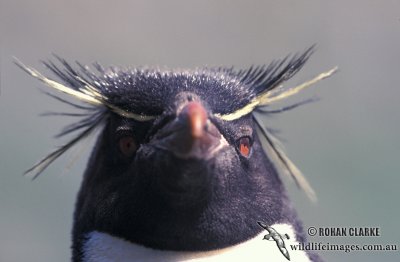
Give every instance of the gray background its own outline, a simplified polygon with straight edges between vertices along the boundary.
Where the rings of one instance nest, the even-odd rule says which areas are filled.
[[[70,111],[68,107],[42,94],[39,90],[47,90],[43,85],[25,74],[12,63],[12,55],[45,72],[38,60],[50,58],[52,51],[72,61],[76,59],[84,63],[98,61],[105,65],[153,65],[190,68],[205,65],[233,65],[239,68],[266,63],[290,53],[302,50],[317,42],[318,50],[306,66],[288,85],[292,86],[336,65],[340,66],[340,73],[280,105],[284,105],[317,95],[321,101],[266,119],[267,126],[280,129],[289,156],[305,174],[318,193],[319,201],[314,205],[288,180],[287,185],[305,226],[330,226],[343,227],[358,226],[381,227],[381,238],[324,238],[310,237],[310,241],[346,244],[399,244],[399,209],[400,95],[399,79],[400,57],[400,1],[212,1],[53,1],[47,0],[25,1],[0,0],[1,54],[0,141],[0,261],[69,261],[70,232],[74,202],[91,143],[84,143],[55,163],[40,177],[34,181],[22,176],[22,172],[63,141],[52,138],[62,127],[74,119],[37,116],[46,111]],[[400,261],[398,252],[320,252],[327,261]]]

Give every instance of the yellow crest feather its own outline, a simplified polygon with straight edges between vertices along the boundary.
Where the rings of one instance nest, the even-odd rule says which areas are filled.
[[[328,71],[322,73],[318,75],[310,80],[303,83],[295,87],[282,92],[282,88],[280,87],[271,90],[261,94],[255,98],[248,104],[242,108],[237,110],[232,113],[223,115],[219,114],[214,114],[218,118],[227,121],[232,121],[241,118],[241,117],[250,113],[258,106],[264,106],[283,99],[289,97],[318,82],[330,76],[336,72],[338,68],[334,66],[334,68]]]

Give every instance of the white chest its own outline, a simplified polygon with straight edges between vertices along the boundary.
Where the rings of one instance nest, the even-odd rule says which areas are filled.
[[[131,243],[120,238],[96,231],[94,231],[88,234],[88,239],[84,246],[84,261],[89,262],[139,261],[144,262],[171,262],[182,261],[205,262],[227,261],[231,262],[238,261],[249,261],[253,262],[264,261],[280,261],[285,262],[289,261],[283,255],[274,240],[263,240],[263,237],[269,233],[266,231],[254,238],[234,246],[217,250],[204,252],[188,252],[166,251],[157,250]],[[292,226],[287,224],[276,224],[271,227],[281,234],[288,234],[291,239],[284,239],[285,245],[289,253],[291,262],[306,262],[310,261],[307,255],[304,251],[296,251],[291,249],[291,245],[296,245],[295,234]]]

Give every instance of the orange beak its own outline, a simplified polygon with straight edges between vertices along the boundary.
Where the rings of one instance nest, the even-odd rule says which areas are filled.
[[[207,115],[206,111],[202,105],[198,102],[189,102],[182,111],[182,113],[187,115],[187,120],[189,125],[191,137],[195,139],[202,137],[207,123]]]

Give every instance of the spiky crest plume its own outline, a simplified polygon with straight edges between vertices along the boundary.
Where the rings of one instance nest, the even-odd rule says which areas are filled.
[[[233,68],[205,68],[193,70],[177,70],[173,71],[154,69],[121,69],[114,67],[106,69],[97,63],[93,64],[97,72],[93,72],[90,68],[77,62],[77,70],[62,58],[55,56],[62,66],[58,66],[50,61],[42,63],[63,81],[58,82],[43,75],[36,70],[25,65],[16,58],[15,63],[29,74],[43,82],[48,86],[73,97],[86,104],[85,106],[73,103],[50,93],[46,93],[61,101],[84,111],[82,114],[55,113],[50,114],[81,116],[85,117],[76,123],[66,127],[58,136],[63,136],[78,131],[78,135],[48,155],[32,167],[25,173],[32,173],[34,179],[41,173],[56,159],[103,124],[112,112],[123,117],[133,119],[140,122],[151,121],[161,114],[173,97],[178,93],[184,91],[193,91],[206,101],[213,116],[224,121],[233,121],[251,113],[266,140],[274,161],[281,171],[291,176],[300,188],[304,189],[311,199],[315,199],[315,194],[311,187],[296,167],[285,154],[278,142],[262,124],[255,113],[269,113],[264,107],[295,94],[323,79],[332,75],[337,69],[336,67],[326,72],[320,74],[308,81],[293,88],[284,88],[282,84],[289,79],[300,70],[314,51],[313,45],[303,53],[272,62],[267,66],[250,67],[249,69],[237,71]],[[282,108],[280,112],[288,110],[303,103],[299,103],[290,107]]]

